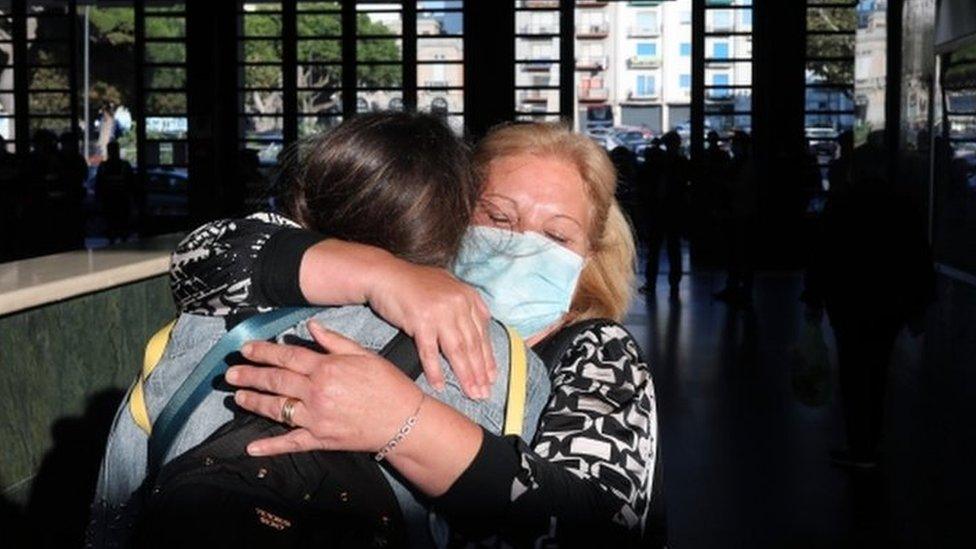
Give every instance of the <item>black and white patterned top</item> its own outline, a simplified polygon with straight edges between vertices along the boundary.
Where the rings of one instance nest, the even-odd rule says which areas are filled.
[[[432,501],[433,508],[451,521],[454,546],[581,546],[597,539],[603,544],[647,546],[647,540],[662,537],[646,529],[652,494],[658,435],[654,389],[650,373],[634,338],[620,325],[608,321],[589,327],[578,335],[557,365],[549,364],[553,395],[542,415],[535,439],[529,444],[516,437],[505,437],[486,433],[477,457],[446,494]],[[181,312],[218,316],[244,315],[277,306],[306,304],[297,283],[302,253],[324,237],[275,214],[256,214],[244,219],[214,221],[196,230],[180,243],[172,258],[171,287]]]

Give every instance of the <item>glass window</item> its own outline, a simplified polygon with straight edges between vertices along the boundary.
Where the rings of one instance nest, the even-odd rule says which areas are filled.
[[[637,55],[641,57],[652,57],[656,56],[657,52],[657,47],[656,43],[637,43]]]
[[[646,31],[652,31],[657,29],[657,12],[639,12],[636,16],[637,28]]]
[[[681,43],[680,46],[680,55],[684,57],[687,57],[691,55],[691,44],[689,43]]]
[[[713,27],[717,29],[726,29],[731,27],[731,12],[727,10],[717,10],[713,12]]]
[[[656,79],[654,75],[637,75],[637,94],[640,96],[653,96],[656,91]]]
[[[729,46],[728,42],[715,42],[713,45],[713,57],[717,59],[727,59],[729,56]]]
[[[691,74],[681,74],[679,77],[679,86],[683,89],[689,89],[691,86]]]

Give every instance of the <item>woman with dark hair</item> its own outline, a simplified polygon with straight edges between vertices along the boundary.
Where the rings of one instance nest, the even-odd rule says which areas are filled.
[[[614,200],[616,174],[605,152],[586,138],[557,125],[525,124],[497,128],[479,145],[474,158],[475,171],[484,188],[452,271],[461,280],[418,272],[407,263],[369,262],[371,247],[341,243],[321,235],[290,261],[276,261],[274,275],[267,271],[251,280],[263,284],[272,276],[291,281],[298,289],[289,301],[261,296],[238,303],[245,307],[336,303],[327,294],[343,287],[346,299],[353,295],[408,332],[419,333],[419,328],[463,331],[472,314],[461,310],[431,310],[467,295],[468,283],[479,289],[495,317],[515,327],[533,347],[555,357],[548,365],[552,394],[532,443],[483,431],[460,416],[445,422],[424,420],[397,448],[400,464],[391,463],[408,482],[430,498],[430,506],[449,521],[455,541],[525,546],[542,543],[561,545],[664,545],[664,530],[658,490],[657,427],[651,376],[636,342],[617,322],[628,309],[635,251],[628,223]],[[285,346],[256,342],[243,351],[249,360],[275,368],[232,367],[227,380],[243,388],[235,397],[242,407],[277,421],[285,404],[295,401],[294,430],[284,436],[253,442],[248,450],[256,456],[300,451],[369,448],[369,433],[384,430],[369,413],[340,417],[333,411],[370,399],[386,402],[415,399],[416,389],[404,382],[377,392],[369,378],[335,380],[323,372],[340,362],[352,369],[385,361],[341,336],[323,331],[316,338],[332,355],[304,352]],[[211,288],[221,262],[197,266],[198,281]],[[224,246],[220,238],[202,247],[189,246],[184,253],[206,253]],[[437,463],[449,455],[465,465],[460,470]],[[192,310],[207,305],[193,299],[180,299],[180,306]],[[257,243],[258,262],[271,251]],[[449,355],[450,349],[439,336],[436,343]],[[565,344],[565,353],[547,352]],[[368,265],[352,271],[343,265]],[[175,269],[174,281],[187,274]],[[325,389],[335,396],[321,397]]]

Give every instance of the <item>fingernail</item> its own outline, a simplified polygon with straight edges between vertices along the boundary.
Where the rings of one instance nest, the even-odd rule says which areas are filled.
[[[226,381],[232,383],[236,382],[239,375],[238,371],[236,367],[231,367],[233,368],[228,369],[225,376]]]
[[[241,404],[243,399],[243,395],[241,391],[235,391],[234,396],[234,401],[239,405]]]
[[[252,456],[262,456],[262,449],[260,445],[252,444],[247,446],[247,453]]]
[[[246,344],[242,346],[241,351],[242,354],[246,355],[250,354],[253,348],[253,344],[249,343],[246,343]]]

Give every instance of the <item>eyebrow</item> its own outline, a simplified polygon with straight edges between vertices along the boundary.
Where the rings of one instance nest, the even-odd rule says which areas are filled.
[[[489,200],[491,198],[496,198],[504,200],[510,203],[517,212],[518,208],[518,202],[510,197],[497,193],[488,193],[482,196],[482,200]],[[582,231],[586,232],[585,228],[581,222],[572,216],[565,214],[555,214],[549,219],[563,218],[577,225]]]

